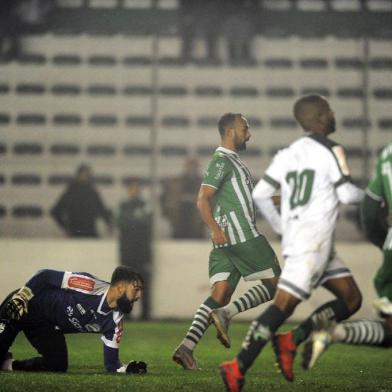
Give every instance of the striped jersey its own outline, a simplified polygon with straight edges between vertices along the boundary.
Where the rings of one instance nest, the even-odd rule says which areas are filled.
[[[389,218],[389,230],[383,246],[384,250],[392,250],[392,228],[390,224],[392,213],[392,140],[381,152],[377,160],[375,168],[366,190],[369,197],[379,202],[385,201],[387,205]]]
[[[388,208],[389,215],[392,215],[392,140],[381,152],[377,160],[375,169],[371,178],[368,185],[366,192],[370,197],[377,201],[385,200],[387,204]]]
[[[255,218],[255,209],[252,198],[252,191],[254,186],[254,182],[249,170],[234,151],[222,147],[218,147],[209,163],[206,171],[203,177],[202,185],[212,187],[217,190],[214,197],[213,212],[214,219],[220,227],[225,233],[228,240],[228,244],[218,246],[214,244],[214,247],[219,247],[238,244],[254,238],[260,235],[256,227]]]
[[[309,134],[297,140],[286,148],[279,151],[266,171],[264,179],[273,186],[281,189],[281,212],[283,232],[282,243],[283,252],[285,256],[301,254],[308,251],[315,251],[320,248],[321,244],[328,242],[333,246],[333,236],[338,215],[339,200],[335,189],[350,180],[345,154],[342,146],[320,135],[314,134]]]

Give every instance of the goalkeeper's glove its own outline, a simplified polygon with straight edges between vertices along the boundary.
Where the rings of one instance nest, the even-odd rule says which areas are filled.
[[[8,300],[5,310],[7,316],[11,319],[18,320],[28,313],[28,303],[34,296],[30,288],[24,286]]]
[[[117,369],[118,374],[119,373],[136,374],[143,374],[147,373],[147,363],[142,361],[138,361],[132,360],[127,365],[123,365],[121,368]]]

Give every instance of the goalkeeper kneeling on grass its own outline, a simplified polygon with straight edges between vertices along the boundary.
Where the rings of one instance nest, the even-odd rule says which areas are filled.
[[[76,273],[51,270],[47,269],[38,271],[22,288],[10,294],[0,306],[0,370],[42,371],[65,372],[68,367],[67,347],[64,334],[71,333],[101,333],[104,346],[104,362],[106,370],[110,372],[127,373],[145,373],[147,369],[147,363],[132,361],[124,366],[119,360],[119,344],[123,330],[123,315],[131,312],[134,302],[140,299],[143,285],[143,277],[126,266],[119,266],[114,270],[110,283],[99,279],[87,273]],[[40,355],[31,359],[21,360],[14,360],[9,350],[17,334],[23,331],[28,340]]]

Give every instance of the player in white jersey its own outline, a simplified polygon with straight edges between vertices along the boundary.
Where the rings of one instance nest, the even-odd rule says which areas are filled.
[[[293,362],[298,345],[306,339],[322,320],[344,320],[357,311],[361,304],[361,294],[349,270],[334,251],[334,234],[338,213],[339,202],[347,204],[358,203],[362,200],[364,192],[351,183],[343,147],[326,137],[335,131],[335,120],[334,115],[326,99],[316,94],[300,98],[294,105],[294,116],[305,131],[305,135],[277,154],[268,168],[264,177],[255,187],[253,196],[257,206],[277,233],[282,234],[282,245],[285,264],[278,285],[278,289],[272,304],[266,311],[253,322],[239,354],[234,360],[221,365],[221,373],[228,390],[240,390],[244,380],[244,375],[266,343],[272,338],[277,360],[283,374],[288,381],[294,381]],[[335,295],[336,299],[322,305],[306,320],[294,330],[284,334],[274,334],[277,330],[292,313],[298,304],[309,297],[312,290],[321,285]],[[281,191],[281,216],[273,205],[271,198],[279,187]]]

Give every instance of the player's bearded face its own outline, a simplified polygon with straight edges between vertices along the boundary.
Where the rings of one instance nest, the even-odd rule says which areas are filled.
[[[130,313],[133,307],[134,300],[129,300],[126,294],[126,292],[124,292],[122,296],[117,300],[117,306],[119,310],[123,313],[128,314]]]
[[[238,151],[242,151],[246,150],[246,141],[242,140],[238,140],[238,142],[237,140],[235,144],[236,146],[236,150]]]
[[[336,121],[334,117],[330,117],[332,118],[329,118],[328,125],[327,125],[329,133],[332,133],[336,131]]]

